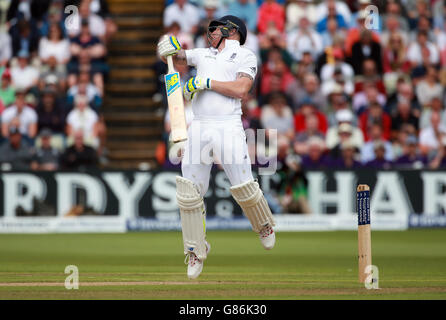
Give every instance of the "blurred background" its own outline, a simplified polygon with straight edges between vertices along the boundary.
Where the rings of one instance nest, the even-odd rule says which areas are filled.
[[[206,28],[210,20],[230,13],[244,19],[249,31],[246,46],[258,56],[259,70],[251,95],[242,102],[244,127],[277,131],[277,152],[266,139],[264,146],[251,145],[255,172],[265,164],[259,157],[259,150],[277,158],[277,171],[272,175],[258,177],[281,230],[314,229],[350,229],[355,227],[356,183],[368,183],[372,188],[372,209],[378,228],[404,229],[413,226],[446,226],[446,123],[444,86],[446,81],[446,0],[360,0],[356,1],[266,0],[91,0],[73,1],[51,0],[0,0],[0,107],[1,127],[0,232],[53,231],[112,231],[176,229],[180,227],[175,197],[175,178],[181,167],[168,159],[173,146],[169,141],[170,126],[163,79],[168,68],[156,55],[156,45],[163,34],[175,35],[185,49],[207,46]],[[207,204],[210,228],[250,228],[228,191],[229,182],[217,164],[213,170]],[[72,222],[50,222],[68,216],[82,216],[107,219],[91,220],[82,226]],[[183,83],[196,72],[193,68],[177,66]],[[190,106],[186,101],[187,123],[194,118]]]

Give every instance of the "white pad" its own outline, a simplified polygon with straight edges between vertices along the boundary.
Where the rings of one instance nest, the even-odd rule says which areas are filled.
[[[201,260],[205,260],[207,256],[206,250],[205,239],[204,221],[205,217],[205,211],[203,199],[192,181],[179,176],[176,177],[177,195],[177,200],[180,211],[184,249],[184,253],[193,252]]]
[[[251,223],[253,231],[259,233],[264,226],[268,225],[275,226],[275,222],[270,209],[257,181],[252,180],[235,186],[230,187],[231,194],[243,210],[243,211]]]

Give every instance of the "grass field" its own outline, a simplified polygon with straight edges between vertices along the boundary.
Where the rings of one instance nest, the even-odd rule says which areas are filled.
[[[379,290],[367,290],[357,281],[357,232],[308,232],[278,233],[276,247],[271,251],[265,251],[253,232],[225,232],[209,231],[207,237],[213,248],[205,263],[203,272],[198,280],[191,281],[186,278],[186,267],[183,263],[181,232],[106,234],[0,235],[0,299],[215,299],[446,299],[446,229],[432,229],[397,232],[373,231],[372,236],[373,263],[379,267]],[[64,270],[67,265],[76,265],[79,269],[79,290],[67,290],[64,286],[65,277]]]

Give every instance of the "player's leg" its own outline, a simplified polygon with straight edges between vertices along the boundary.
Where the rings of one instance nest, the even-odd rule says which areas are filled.
[[[251,165],[245,133],[241,125],[236,124],[232,135],[233,139],[224,143],[224,149],[222,155],[222,165],[232,185],[230,189],[231,194],[242,209],[244,213],[251,223],[253,231],[259,234],[259,238],[264,248],[268,250],[273,248],[275,244],[275,234],[273,228],[275,222],[271,211],[259,185],[252,175]],[[231,155],[225,159],[224,153],[230,151]]]
[[[191,137],[186,145],[182,163],[182,177],[176,177],[177,193],[177,199],[180,210],[184,252],[188,265],[188,269],[187,273],[189,278],[193,279],[199,276],[203,267],[203,262],[207,257],[210,247],[205,238],[206,236],[205,224],[206,214],[203,196],[207,191],[209,183],[209,177],[212,164],[196,164],[191,158],[191,142],[194,137]],[[195,141],[200,141],[198,136]]]

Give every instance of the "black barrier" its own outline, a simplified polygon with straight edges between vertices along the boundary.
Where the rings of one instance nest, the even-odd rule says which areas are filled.
[[[175,214],[177,210],[175,191],[175,176],[180,173],[176,171],[154,170],[156,171],[98,171],[76,172],[1,172],[0,177],[0,216],[26,216],[31,215],[52,216],[69,214],[77,204],[83,205],[86,214],[95,215],[117,216],[122,214],[130,218],[142,217],[153,218]],[[341,185],[348,181],[348,190],[343,192],[347,201],[354,201],[356,184],[368,184],[373,192],[382,192],[382,202],[395,195],[399,195],[398,201],[403,201],[408,213],[426,213],[426,208],[430,210],[429,214],[444,214],[446,205],[446,171],[413,170],[395,171],[378,171],[363,169],[355,171],[309,171],[305,173],[308,180],[308,189],[309,197],[314,193],[318,198],[321,194],[341,191]],[[229,181],[223,171],[212,171],[209,190],[205,197],[209,217],[215,216],[226,218],[242,215],[241,210],[229,193]],[[259,183],[266,194],[272,193],[279,180],[278,174],[270,176],[258,176]],[[339,210],[339,205],[320,205],[320,213],[333,213]]]

